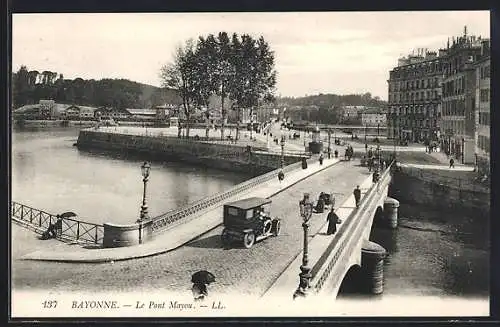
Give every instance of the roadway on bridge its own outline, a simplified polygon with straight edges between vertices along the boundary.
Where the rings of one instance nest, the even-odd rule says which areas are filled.
[[[298,202],[304,192],[310,192],[312,197],[316,199],[320,191],[335,192],[337,206],[350,196],[355,185],[360,184],[369,176],[367,169],[359,166],[359,161],[342,162],[324,170],[272,197],[273,202],[271,208],[272,214],[283,218],[282,233],[276,238],[270,238],[254,245],[252,249],[236,248],[224,248],[220,240],[222,227],[218,227],[181,247],[176,250],[159,255],[133,260],[99,264],[77,264],[19,260],[13,257],[12,276],[13,287],[18,290],[77,291],[157,291],[162,289],[174,292],[190,292],[190,274],[203,268],[216,274],[217,280],[210,288],[213,294],[226,294],[236,292],[243,295],[262,295],[302,250],[302,230],[298,207]],[[35,248],[28,246],[23,250],[23,245],[18,243],[19,237],[30,239],[25,233],[32,233],[13,226],[14,231],[12,240],[17,245],[16,256],[20,256]],[[313,214],[310,232],[316,234],[325,223],[327,213]],[[47,252],[55,244],[47,243]]]

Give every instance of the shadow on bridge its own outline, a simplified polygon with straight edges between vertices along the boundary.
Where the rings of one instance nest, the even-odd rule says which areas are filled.
[[[217,249],[229,249],[232,247],[223,245],[220,235],[213,235],[208,237],[195,240],[185,245],[185,246],[190,247],[198,248]]]

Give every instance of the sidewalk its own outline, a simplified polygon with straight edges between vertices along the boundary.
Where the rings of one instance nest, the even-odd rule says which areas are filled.
[[[223,204],[214,208],[194,214],[189,220],[181,224],[174,226],[170,229],[161,233],[155,238],[147,243],[130,247],[89,249],[81,247],[72,246],[70,251],[67,247],[61,247],[61,251],[36,251],[25,255],[20,259],[68,262],[81,262],[94,263],[116,261],[150,256],[167,252],[177,248],[185,244],[212,229],[218,226],[222,223],[222,214]],[[339,159],[325,159],[322,166],[317,160],[310,160],[307,169],[300,169],[287,173],[284,180],[280,183],[277,178],[264,183],[259,187],[225,200],[226,203],[252,196],[265,197],[270,197],[286,189],[316,173],[338,163]]]
[[[449,163],[450,157],[448,156],[443,152],[433,152],[429,154],[429,155],[438,160],[443,164],[449,166]],[[460,159],[453,158],[454,160],[454,165],[457,166],[461,166],[474,167],[474,165],[472,164],[462,164]]]
[[[299,280],[300,267],[302,263],[302,250],[293,261],[272,285],[263,295],[263,297],[275,298],[292,297],[293,292],[298,288]],[[334,235],[326,235],[328,224],[326,221],[320,231],[309,239],[308,249],[309,261],[309,267],[313,268],[315,264],[325,252],[331,242]],[[355,203],[354,196],[350,195],[336,211],[337,214],[342,221],[344,223],[355,208]],[[372,177],[370,176],[364,180],[360,187],[362,191],[362,198],[364,197],[367,191],[372,185]]]

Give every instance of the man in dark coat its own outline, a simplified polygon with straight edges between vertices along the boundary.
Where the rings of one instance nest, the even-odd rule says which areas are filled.
[[[359,185],[357,185],[356,190],[355,188],[353,192],[354,196],[357,209],[358,207],[359,209],[359,204],[361,196],[361,191],[359,187]]]
[[[336,225],[341,223],[341,221],[336,213],[335,214],[334,207],[332,206],[330,211],[327,216],[327,221],[329,222],[327,231],[327,235],[331,235],[335,233],[337,229],[337,227]]]

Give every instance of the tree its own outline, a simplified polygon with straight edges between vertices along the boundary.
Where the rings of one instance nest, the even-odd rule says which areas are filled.
[[[200,84],[197,81],[197,72],[198,64],[195,51],[194,42],[190,39],[182,46],[178,46],[173,57],[173,62],[163,66],[161,69],[160,76],[163,86],[174,88],[178,91],[181,98],[185,116],[186,116],[186,136],[189,137],[190,122],[192,113],[194,109],[194,105],[198,99],[197,100],[196,87]],[[179,128],[179,136],[180,138],[181,128]]]
[[[29,94],[30,90],[29,83],[29,74],[26,66],[22,65],[15,75],[13,79],[13,95],[12,93],[13,101],[13,108],[19,107],[29,103]]]
[[[235,68],[233,82],[229,93],[231,100],[235,101],[238,111],[239,118],[239,108],[245,108],[250,109],[250,115],[253,116],[253,109],[263,103],[269,103],[274,101],[274,87],[276,83],[276,72],[274,69],[274,54],[267,43],[262,36],[257,41],[247,34],[243,34],[240,39],[235,32],[232,37],[231,44],[232,51],[230,61]]]

